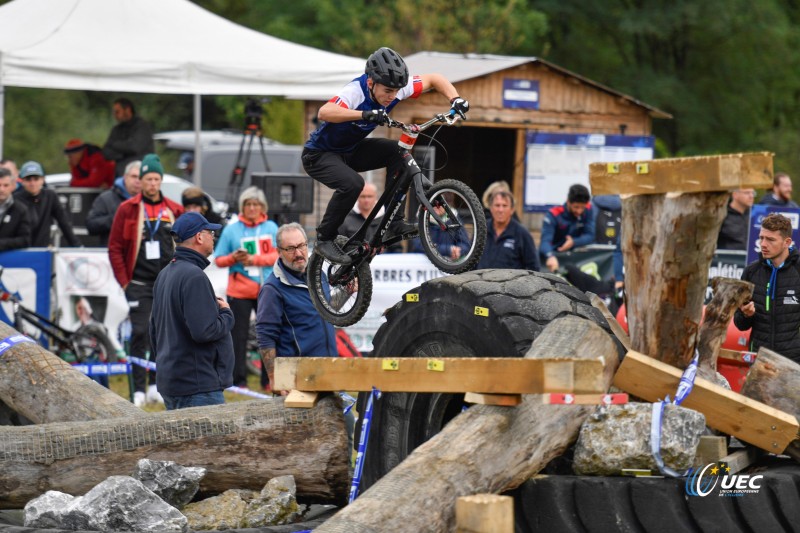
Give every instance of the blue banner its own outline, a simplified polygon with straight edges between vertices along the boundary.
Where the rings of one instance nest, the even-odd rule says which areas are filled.
[[[45,249],[23,249],[0,252],[0,264],[3,268],[2,277],[0,281],[8,291],[19,296],[24,306],[46,317],[50,317],[50,293],[52,274],[52,252]],[[0,306],[0,320],[13,326],[12,306],[10,304]]]
[[[762,220],[770,213],[779,213],[789,218],[792,224],[792,237],[795,247],[800,240],[800,209],[790,207],[756,204],[751,209],[746,265],[761,258],[760,253],[759,233],[760,233]]]

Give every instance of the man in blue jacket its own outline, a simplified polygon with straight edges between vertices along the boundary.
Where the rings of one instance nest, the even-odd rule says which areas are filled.
[[[334,357],[338,355],[334,328],[322,318],[314,307],[309,294],[306,279],[306,271],[308,259],[308,239],[301,225],[291,222],[280,227],[277,233],[277,246],[280,254],[271,274],[260,290],[258,298],[256,328],[259,350],[269,378],[269,383],[274,383],[274,357]]]
[[[227,302],[215,294],[210,281],[203,271],[210,263],[207,258],[214,250],[214,232],[221,229],[220,224],[211,224],[198,212],[187,212],[177,219],[171,230],[176,246],[173,260],[158,274],[153,289],[153,304],[149,327],[152,349],[157,366],[157,386],[167,410],[224,403],[223,389],[232,386],[234,359],[231,331],[234,324],[234,318]]]
[[[570,187],[566,203],[552,208],[547,212],[543,221],[540,246],[539,248],[542,260],[549,271],[554,272],[559,269],[559,263],[555,253],[565,251],[595,243],[595,222],[594,213],[591,207],[589,190],[583,185],[575,184]]]

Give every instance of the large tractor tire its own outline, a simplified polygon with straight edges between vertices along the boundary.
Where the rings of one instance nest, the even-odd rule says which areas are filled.
[[[372,357],[523,357],[533,341],[550,321],[563,316],[574,315],[591,320],[611,333],[607,323],[602,314],[591,306],[586,295],[556,276],[521,270],[497,270],[489,269],[435,279],[405,294],[402,301],[388,310],[385,323],[379,329],[373,342]],[[375,402],[361,488],[366,489],[398,464],[418,446],[436,434],[464,408],[463,394],[386,393]],[[359,400],[359,412],[363,412],[366,397],[362,393]]]

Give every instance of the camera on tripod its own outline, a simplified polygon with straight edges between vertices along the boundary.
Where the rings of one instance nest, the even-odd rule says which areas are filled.
[[[257,100],[253,98],[248,98],[245,104],[244,112],[245,116],[245,123],[247,127],[253,126],[260,127],[264,113],[263,104],[268,102],[268,99]]]

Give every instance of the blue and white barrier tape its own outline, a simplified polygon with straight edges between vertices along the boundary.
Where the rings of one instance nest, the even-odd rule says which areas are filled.
[[[113,375],[126,374],[130,374],[130,363],[102,363],[80,364],[72,365],[72,368],[88,376]]]
[[[357,498],[359,487],[363,472],[363,468],[368,441],[373,408],[373,399],[380,399],[381,393],[377,388],[373,387],[371,392],[368,397],[366,407],[362,419],[362,424],[358,447],[356,460],[349,498],[349,503],[351,503]]]
[[[132,356],[128,356],[127,359],[129,362],[145,368],[151,370],[156,371],[156,366],[155,362],[140,358]]]
[[[660,453],[663,411],[665,405],[672,403],[679,406],[691,392],[695,381],[699,359],[699,352],[696,348],[694,358],[684,371],[679,383],[676,393],[674,401],[670,402],[669,395],[662,401],[654,403],[652,407],[651,430],[651,453],[661,473],[671,477],[685,477],[689,471],[681,473],[665,465]]]
[[[22,334],[19,334],[4,338],[0,343],[0,357],[6,351],[15,345],[22,343],[35,342],[34,340]]]

